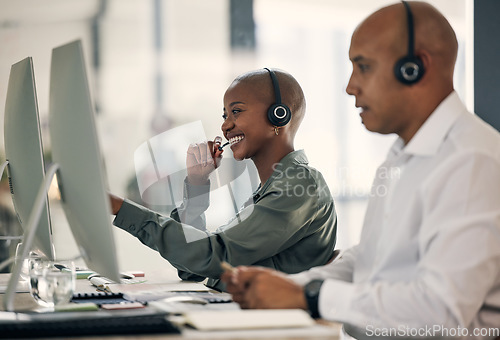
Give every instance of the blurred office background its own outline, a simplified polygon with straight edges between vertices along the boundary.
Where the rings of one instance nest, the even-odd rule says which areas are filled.
[[[265,67],[284,69],[294,75],[303,87],[307,101],[307,113],[296,139],[296,149],[305,149],[311,164],[323,173],[335,198],[338,216],[338,247],[344,248],[357,243],[375,168],[381,163],[395,137],[378,135],[367,132],[361,123],[353,99],[344,92],[352,69],[347,55],[350,37],[356,25],[374,10],[395,1],[379,0],[357,0],[345,1],[323,0],[54,0],[0,0],[0,131],[3,131],[3,116],[9,72],[12,64],[28,56],[33,56],[45,154],[50,158],[50,137],[48,133],[48,110],[50,59],[52,48],[76,39],[82,39],[92,95],[95,103],[98,131],[111,192],[139,200],[133,152],[145,141],[165,131],[200,120],[209,140],[220,134],[223,94],[235,76],[249,70]],[[430,0],[449,20],[458,35],[459,51],[456,69],[456,89],[469,108],[473,110],[472,45],[472,0]],[[142,245],[138,240],[115,228],[120,261],[124,269],[171,268],[158,254]],[[60,253],[72,252],[71,235],[57,198],[51,195],[51,209],[56,251]],[[209,212],[209,223],[214,226],[224,224],[226,216]],[[7,209],[12,209],[10,196],[4,186],[0,200]],[[6,226],[13,219],[2,221],[4,234],[9,230]],[[164,212],[171,207],[155,207]],[[250,194],[242,189],[237,194],[244,195]],[[232,157],[226,147],[225,157]]]

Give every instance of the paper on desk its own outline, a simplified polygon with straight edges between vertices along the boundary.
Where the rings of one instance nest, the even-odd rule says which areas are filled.
[[[164,298],[169,295],[170,292],[182,291],[194,291],[199,292],[206,291],[210,291],[210,289],[201,283],[185,282],[177,282],[179,283],[157,284],[150,284],[146,283],[131,285],[125,285],[121,284],[109,285],[110,290],[113,292],[120,292],[124,294],[127,299],[135,301],[152,301]]]
[[[202,331],[190,328],[184,328],[182,331],[183,338],[190,339],[201,339],[205,340],[210,339],[215,339],[219,340],[224,339],[296,339],[323,339],[338,340],[341,327],[336,325],[333,327],[317,324],[311,327],[295,328],[251,329],[237,330]]]
[[[307,312],[299,309],[284,309],[280,310],[197,310],[189,311],[184,314],[186,323],[201,331],[228,330],[253,329],[282,328],[292,328],[311,327],[315,325],[315,321],[310,316]]]

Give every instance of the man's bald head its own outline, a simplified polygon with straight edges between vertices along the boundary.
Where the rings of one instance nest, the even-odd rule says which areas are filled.
[[[288,73],[284,71],[276,69],[272,69],[278,80],[281,96],[282,103],[286,105],[290,108],[292,115],[290,123],[288,124],[294,136],[305,114],[306,103],[304,94],[300,85],[294,77]],[[269,72],[265,69],[259,69],[242,74],[235,79],[230,87],[243,83],[248,86],[255,94],[270,106],[276,102],[274,90]]]
[[[458,47],[456,36],[448,21],[436,8],[424,2],[416,1],[408,1],[413,16],[414,38],[414,56],[420,59],[426,71],[419,81],[408,86],[399,81],[394,72],[394,67],[400,59],[408,55],[409,32],[407,10],[402,2],[385,7],[375,12],[363,21],[356,29],[353,34],[349,51],[349,57],[353,65],[352,75],[346,88],[347,93],[356,97],[356,105],[364,109],[361,115],[363,123],[368,130],[385,134],[396,133],[407,143],[441,102],[453,91],[453,75]]]
[[[414,37],[414,48],[416,55],[420,50],[425,50],[432,56],[433,60],[436,64],[434,70],[439,72],[442,80],[446,77],[447,81],[452,81],[458,48],[458,42],[454,31],[446,18],[434,7],[426,2],[416,1],[408,1],[413,15]],[[391,50],[395,56],[404,57],[408,52],[408,26],[406,9],[402,3],[398,3],[383,8],[375,12],[359,25],[354,34],[370,31],[374,34],[379,35],[382,45]]]

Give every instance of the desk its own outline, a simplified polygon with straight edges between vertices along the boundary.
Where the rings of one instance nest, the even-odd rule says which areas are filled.
[[[221,331],[203,332],[183,327],[181,335],[172,335],[166,334],[134,336],[106,336],[106,340],[173,339],[252,339],[258,338],[261,339],[325,339],[334,340],[338,339],[340,325],[335,323],[329,323],[320,321],[317,326],[310,328],[284,329],[251,330],[231,331]],[[29,293],[16,293],[15,300],[16,311],[31,311],[37,308],[38,306]],[[180,283],[180,281],[167,278],[160,274],[156,273],[145,273],[149,283],[158,284]],[[92,286],[88,280],[77,280],[77,292],[86,293],[95,292],[95,287]],[[93,340],[102,338],[102,336],[94,336],[92,337],[74,337],[75,339],[84,340]],[[9,274],[0,274],[0,283],[7,282]],[[0,306],[3,299],[3,294],[0,294]]]

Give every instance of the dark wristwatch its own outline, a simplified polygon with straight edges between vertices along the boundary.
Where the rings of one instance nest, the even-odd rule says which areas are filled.
[[[309,311],[313,318],[320,318],[319,311],[319,297],[320,289],[324,281],[322,280],[314,280],[304,285],[304,292]]]

